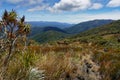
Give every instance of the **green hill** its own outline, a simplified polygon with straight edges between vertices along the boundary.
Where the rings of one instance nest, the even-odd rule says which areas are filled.
[[[59,28],[50,26],[45,26],[47,27],[32,27],[30,35],[32,37],[36,35],[36,34],[40,34],[48,31],[51,30],[60,32],[67,33],[67,32]]]
[[[62,39],[70,35],[62,32],[50,30],[45,32],[44,33],[36,34],[36,35],[32,37],[32,39],[40,43],[44,43],[53,41]]]

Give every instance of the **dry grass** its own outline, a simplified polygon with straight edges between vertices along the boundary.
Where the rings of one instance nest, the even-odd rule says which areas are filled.
[[[11,59],[7,68],[6,72],[4,72],[4,76],[2,75],[3,73],[0,73],[0,80],[2,80],[3,76],[5,79],[3,80],[28,80],[29,72],[31,68],[37,67],[41,70],[45,70],[45,80],[58,80],[62,79],[65,80],[66,76],[68,76],[69,75],[72,79],[76,77],[78,75],[82,75],[80,71],[78,71],[78,69],[83,67],[81,66],[85,63],[81,60],[85,57],[85,58],[90,59],[95,62],[101,65],[99,70],[103,76],[102,80],[115,80],[112,78],[116,78],[118,80],[119,76],[120,66],[120,57],[119,50],[117,50],[109,49],[108,52],[104,52],[103,47],[95,45],[84,44],[73,43],[73,44],[67,45],[56,45],[38,46],[29,46],[27,50],[25,51],[17,51],[13,57]],[[1,55],[0,57],[0,61],[2,62],[4,59],[5,55]],[[93,57],[91,58],[88,56],[84,56],[91,53]],[[113,53],[113,52],[117,52],[118,53]],[[1,70],[2,70],[2,66],[0,69]],[[78,45],[76,45],[74,46],[74,44],[76,44]],[[79,64],[79,68],[78,66]],[[93,78],[92,80],[94,80]],[[1,63],[0,64],[1,66]]]

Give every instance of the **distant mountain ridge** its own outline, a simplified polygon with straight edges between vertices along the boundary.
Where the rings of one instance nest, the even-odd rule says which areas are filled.
[[[91,20],[93,21],[82,22],[71,27],[65,29],[65,31],[69,32],[67,33],[77,34],[88,30],[94,28],[99,27],[103,25],[109,24],[110,23],[114,21],[112,20]]]
[[[74,25],[75,24],[64,23],[58,22],[54,22],[42,21],[28,21],[30,22],[26,22],[28,23],[33,27],[41,27],[52,26],[56,27],[61,28],[61,29],[70,27]]]

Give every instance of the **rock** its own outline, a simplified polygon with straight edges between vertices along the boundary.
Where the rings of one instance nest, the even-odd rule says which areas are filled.
[[[39,70],[38,68],[34,68],[30,70],[29,76],[29,80],[44,80],[45,77],[44,72],[46,71],[42,70]]]

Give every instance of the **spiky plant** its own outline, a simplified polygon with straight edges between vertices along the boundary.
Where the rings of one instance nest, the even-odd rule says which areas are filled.
[[[7,65],[9,60],[13,53],[15,44],[18,38],[18,37],[25,36],[30,32],[30,25],[25,23],[25,16],[24,16],[21,18],[18,17],[17,13],[13,10],[9,12],[6,10],[5,10],[2,16],[2,18],[0,22],[0,33],[1,33],[0,37],[4,42],[4,44],[8,45],[8,53],[4,61],[4,65],[6,66]]]

